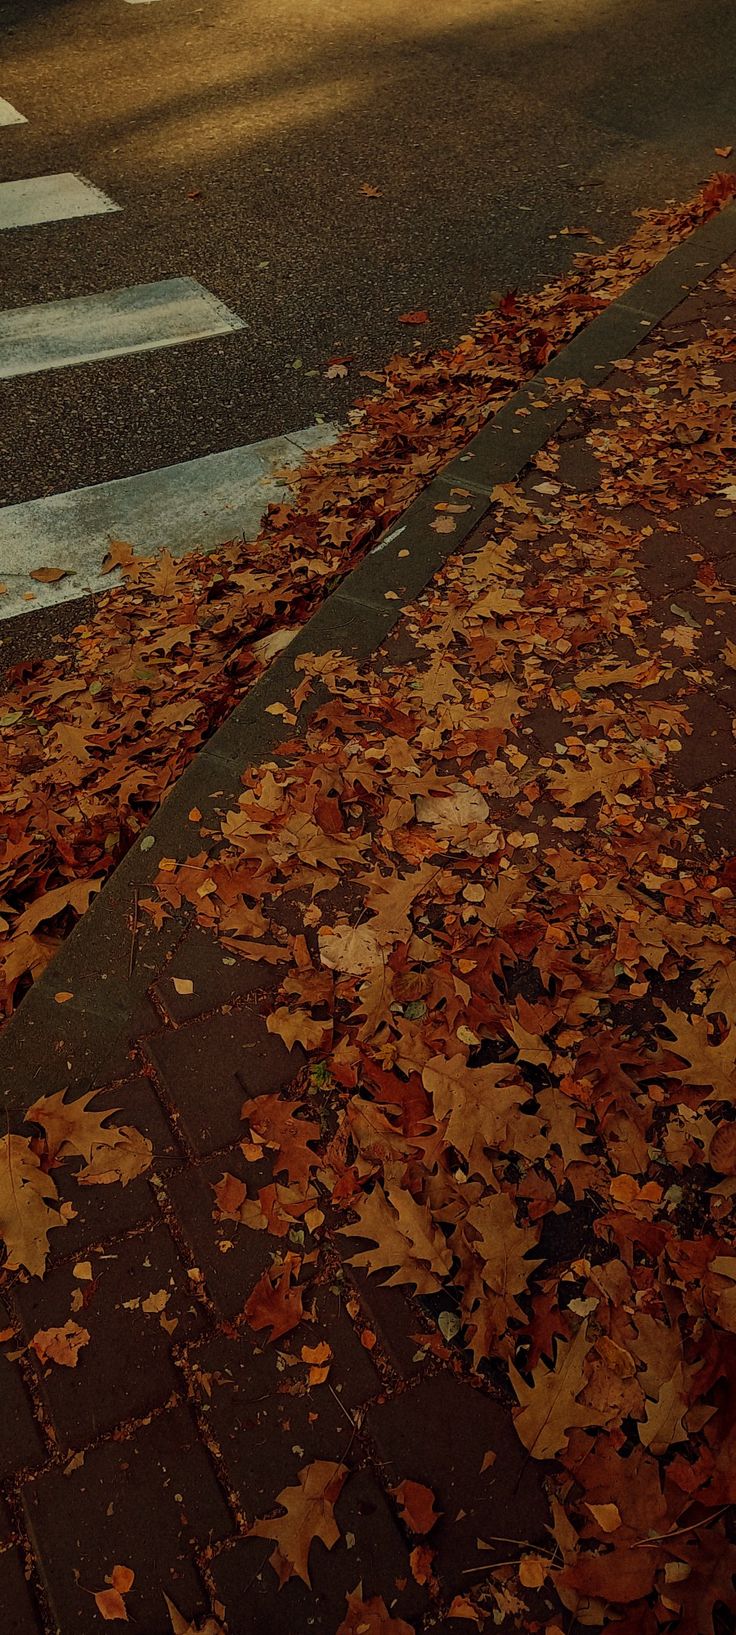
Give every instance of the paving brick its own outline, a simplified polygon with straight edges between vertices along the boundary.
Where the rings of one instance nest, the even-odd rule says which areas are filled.
[[[669,513],[669,519],[679,527],[683,533],[698,541],[706,556],[716,558],[722,555],[730,555],[736,548],[736,514],[726,500],[712,499]]]
[[[152,990],[172,1020],[179,1024],[238,1000],[270,993],[280,984],[284,970],[277,965],[243,958],[228,952],[208,930],[196,927],[187,933]],[[189,978],[194,990],[192,994],[178,994],[174,986],[173,977]]]
[[[178,1111],[184,1132],[195,1150],[204,1155],[235,1141],[243,1134],[240,1113],[244,1098],[272,1092],[291,1083],[306,1059],[299,1045],[290,1052],[278,1037],[268,1033],[265,1022],[253,1006],[245,1006],[159,1034],[147,1042],[148,1050],[168,1096]]]
[[[380,1381],[345,1312],[327,1288],[321,1287],[315,1295],[315,1323],[306,1322],[276,1343],[266,1344],[263,1335],[242,1331],[235,1339],[220,1335],[188,1352],[188,1363],[207,1418],[235,1492],[249,1520],[271,1509],[282,1486],[296,1481],[299,1469],[316,1459],[341,1459],[354,1441],[353,1412],[380,1390]],[[334,1352],[327,1382],[309,1387],[307,1366],[300,1358],[301,1346],[313,1346],[325,1338]]]
[[[166,1226],[161,1222],[147,1233],[119,1242],[102,1255],[90,1254],[93,1281],[79,1281],[70,1264],[55,1266],[45,1280],[16,1285],[15,1296],[28,1340],[39,1330],[62,1326],[71,1317],[90,1333],[90,1342],[78,1352],[76,1367],[35,1364],[59,1439],[68,1447],[80,1447],[128,1419],[161,1407],[182,1379],[171,1358],[171,1348],[197,1336],[204,1323],[189,1280]],[[164,1290],[169,1297],[161,1311],[146,1312],[141,1303]],[[78,1311],[71,1305],[75,1291],[87,1303]],[[171,1336],[162,1325],[162,1318],[177,1323]]]
[[[233,1526],[211,1462],[196,1433],[195,1424],[187,1408],[178,1407],[160,1415],[126,1439],[106,1442],[87,1453],[81,1466],[65,1476],[62,1468],[51,1469],[24,1486],[23,1499],[31,1540],[59,1630],[65,1635],[87,1635],[100,1624],[88,1591],[104,1588],[106,1577],[116,1564],[130,1566],[137,1576],[126,1603],[132,1627],[148,1635],[172,1635],[163,1597],[165,1591],[188,1619],[201,1619],[210,1608],[194,1562],[195,1554],[227,1536]]]
[[[458,1592],[469,1581],[464,1575],[469,1568],[508,1557],[508,1545],[494,1545],[492,1535],[533,1543],[546,1541],[545,1526],[549,1519],[539,1471],[526,1454],[514,1431],[510,1410],[468,1383],[446,1373],[423,1381],[386,1402],[369,1407],[365,1423],[394,1486],[408,1478],[431,1487],[442,1515],[428,1539],[437,1552],[436,1567],[447,1591]],[[495,1452],[495,1463],[483,1473],[480,1468],[487,1452]],[[493,1546],[479,1557],[476,1540],[480,1537]]]
[[[53,1171],[60,1199],[71,1204],[76,1212],[65,1228],[52,1232],[50,1240],[50,1262],[79,1253],[94,1243],[104,1241],[158,1219],[158,1209],[150,1178],[153,1174],[164,1175],[181,1163],[179,1149],[151,1081],[143,1075],[137,1075],[113,1087],[103,1089],[92,1104],[93,1111],[116,1113],[113,1122],[120,1126],[129,1125],[149,1139],[154,1150],[151,1169],[123,1186],[119,1184],[80,1186],[74,1178],[82,1163],[63,1163]],[[76,1085],[66,1099],[75,1099]]]
[[[16,1548],[12,1547],[0,1554],[0,1616],[3,1635],[40,1635],[41,1625],[26,1578],[22,1556]]]
[[[268,1562],[273,1546],[263,1538],[240,1540],[217,1556],[211,1568],[219,1599],[224,1603],[228,1635],[302,1635],[307,1630],[319,1635],[332,1635],[345,1616],[346,1598],[362,1580],[364,1597],[381,1595],[395,1617],[403,1617],[414,1625],[426,1605],[426,1596],[411,1576],[407,1547],[374,1476],[364,1470],[350,1474],[334,1509],[341,1536],[329,1553],[319,1539],[313,1543],[308,1560],[312,1589],[293,1576],[279,1590],[276,1575]]]
[[[10,1359],[9,1353],[18,1349],[23,1341],[17,1339],[0,1345],[0,1481],[7,1481],[22,1469],[31,1469],[43,1462],[44,1454],[43,1443],[33,1415],[32,1406],[17,1362]],[[13,1319],[6,1305],[0,1302],[0,1330],[12,1326]]]
[[[682,740],[683,748],[671,763],[674,776],[682,788],[692,789],[729,771],[734,765],[734,749],[730,713],[706,692],[696,691],[681,701],[684,711],[692,725],[692,733]]]
[[[656,529],[642,541],[635,562],[636,573],[644,589],[653,597],[663,596],[668,592],[692,587],[696,581],[698,572],[702,564],[691,560],[692,555],[703,556],[702,548],[698,541],[688,537],[678,530],[670,531]]]
[[[707,805],[699,812],[698,825],[708,845],[716,855],[724,853],[731,856],[736,854],[736,774],[731,774],[716,783],[707,798]]]
[[[601,476],[601,464],[584,436],[579,438],[567,440],[561,446],[557,470],[552,477],[553,481],[565,484],[580,492],[594,491],[599,485]]]

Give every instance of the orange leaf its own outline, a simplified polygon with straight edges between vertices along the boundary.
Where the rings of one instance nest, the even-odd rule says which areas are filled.
[[[408,325],[421,325],[429,322],[429,315],[427,311],[423,310],[414,310],[399,316],[399,322]]]
[[[79,1350],[86,1346],[90,1339],[90,1333],[70,1319],[63,1326],[39,1331],[32,1337],[30,1344],[40,1363],[51,1362],[70,1368],[77,1367]]]
[[[122,1596],[115,1588],[95,1592],[94,1598],[98,1610],[105,1621],[112,1621],[116,1620],[129,1621],[128,1616]]]
[[[396,1499],[399,1506],[401,1517],[412,1532],[420,1535],[428,1533],[442,1514],[434,1509],[434,1494],[430,1488],[422,1484],[407,1479],[396,1487],[389,1490]]]
[[[271,1329],[268,1339],[271,1343],[298,1325],[303,1315],[303,1292],[300,1286],[291,1287],[292,1261],[288,1260],[281,1268],[275,1266],[264,1272],[256,1284],[245,1304],[244,1314],[251,1328],[257,1331],[267,1328]]]
[[[34,580],[43,584],[54,584],[70,574],[72,570],[60,568],[46,567],[41,567],[34,570],[30,570],[29,575]]]
[[[330,1550],[341,1535],[334,1517],[334,1506],[348,1473],[347,1467],[332,1461],[317,1460],[299,1471],[297,1486],[286,1487],[278,1494],[276,1502],[285,1512],[283,1516],[257,1521],[248,1535],[273,1540],[277,1548],[270,1559],[282,1582],[295,1574],[309,1587],[308,1557],[312,1541],[317,1537]]]

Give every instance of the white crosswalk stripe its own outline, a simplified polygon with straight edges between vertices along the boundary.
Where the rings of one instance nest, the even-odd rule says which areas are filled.
[[[0,183],[0,231],[118,211],[120,207],[84,178],[67,172]]]
[[[26,117],[21,113],[8,101],[0,97],[0,126],[8,126],[28,123]]]
[[[57,301],[0,312],[0,380],[13,377],[208,338],[243,328],[242,320],[193,279],[179,278],[66,300]]]
[[[122,539],[144,554],[166,547],[177,557],[194,548],[212,548],[227,538],[255,538],[266,506],[288,492],[281,473],[300,464],[307,450],[328,445],[337,435],[334,425],[316,425],[286,437],[276,437],[143,474],[0,509],[0,577],[6,588],[0,596],[0,619],[28,612],[30,607],[49,606],[78,598],[93,590],[109,589],[117,577],[100,572],[111,539]],[[66,576],[55,584],[43,585],[29,578],[30,569],[42,567],[63,569]]]

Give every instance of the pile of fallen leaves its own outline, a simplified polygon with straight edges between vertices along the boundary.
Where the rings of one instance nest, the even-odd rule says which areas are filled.
[[[696,199],[681,207],[647,213],[630,243],[598,256],[577,256],[574,272],[532,295],[509,295],[449,351],[394,357],[386,368],[381,394],[363,403],[336,445],[307,462],[292,502],[271,508],[259,540],[174,562],[168,553],[153,559],[138,558],[120,541],[111,548],[108,567],[121,569],[124,583],[99,599],[90,618],[48,657],[17,666],[6,678],[0,721],[0,1004],[8,1012],[43,968],[94,892],[141,830],[176,777],[273,653],[284,629],[298,624],[435,472],[507,397],[583,325],[734,194],[736,176],[716,175]]]
[[[457,1599],[453,1615],[538,1631],[537,1590],[544,1587],[576,1622],[638,1635],[710,1635],[732,1629],[736,1547],[727,1512],[736,1498],[736,1122],[736,907],[734,861],[712,856],[702,831],[718,793],[677,778],[698,720],[688,710],[734,661],[722,614],[736,603],[733,582],[677,531],[673,513],[712,494],[716,521],[736,526],[734,402],[735,333],[715,316],[708,339],[680,337],[622,369],[611,389],[562,388],[578,418],[595,411],[587,439],[602,472],[594,496],[556,481],[559,451],[548,444],[525,481],[496,489],[494,523],[482,545],[452,559],[402,624],[376,664],[358,667],[339,653],[302,657],[293,719],[316,683],[330,695],[274,762],[245,772],[239,804],[191,857],[163,861],[147,911],[161,916],[185,902],[226,945],[285,965],[267,1027],[318,1065],[285,1096],[261,1095],[243,1105],[245,1158],[273,1157],[274,1183],[258,1189],[224,1173],[214,1193],[223,1220],[285,1240],[298,1223],[319,1234],[336,1208],[356,1266],[421,1296],[439,1316],[446,1357],[461,1356],[508,1395],[521,1444],[549,1472],[551,1542],[477,1574],[483,1587]],[[276,1543],[271,1562],[281,1581],[296,1572],[307,1581],[310,1537],[335,1542],[334,1502],[348,1470],[316,1462],[278,1496],[282,1514],[257,1521],[250,1531]],[[300,1322],[310,1254],[279,1252],[246,1301],[245,1320],[275,1340]],[[691,593],[649,596],[637,569],[666,530]],[[342,1629],[373,1628],[359,1596]],[[714,283],[734,307],[736,272],[727,268]],[[296,1526],[308,1502],[321,1523],[305,1536]],[[432,1538],[422,1550],[422,1583],[431,1578]]]

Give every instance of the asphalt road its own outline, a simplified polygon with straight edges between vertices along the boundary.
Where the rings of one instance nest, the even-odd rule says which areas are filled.
[[[0,0],[0,91],[30,122],[0,132],[0,181],[69,170],[85,176],[123,208],[119,212],[0,233],[0,307],[4,309],[184,275],[196,278],[244,320],[244,329],[225,337],[0,382],[0,505],[143,471],[341,416],[360,388],[354,374],[417,340],[397,319],[407,308],[429,309],[422,345],[452,339],[507,286],[535,284],[566,266],[582,240],[551,237],[564,225],[587,224],[608,243],[626,232],[632,208],[686,195],[719,163],[712,150],[735,138],[736,12],[731,0],[403,0]],[[353,354],[352,379],[326,381],[325,364],[334,352]],[[376,200],[360,193],[365,181],[381,190]]]

